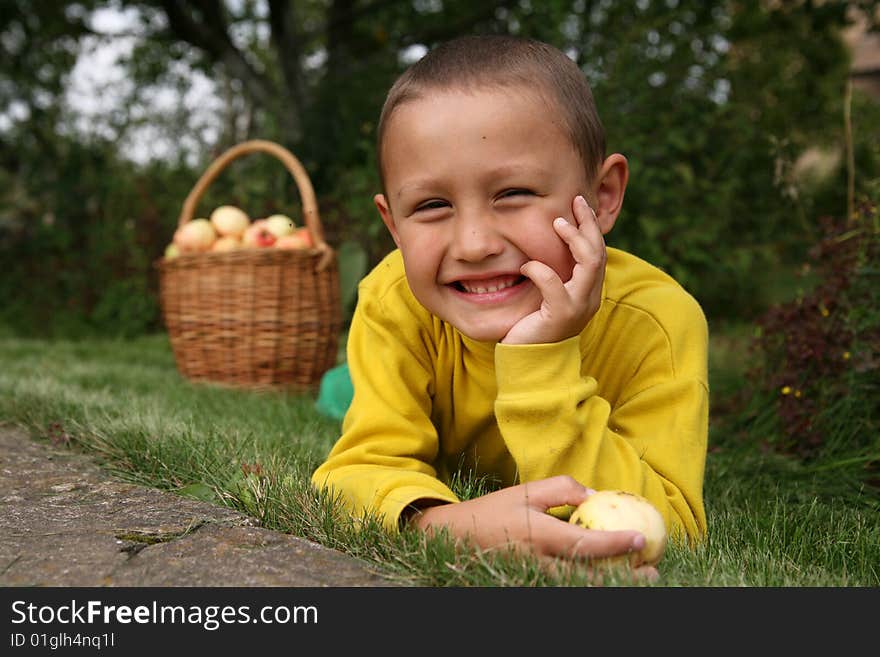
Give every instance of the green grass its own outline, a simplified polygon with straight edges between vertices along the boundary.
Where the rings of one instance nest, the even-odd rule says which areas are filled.
[[[316,413],[313,396],[250,392],[187,383],[179,377],[164,334],[131,340],[43,341],[0,336],[0,420],[26,427],[36,438],[91,452],[114,477],[230,506],[258,519],[263,526],[298,535],[364,559],[394,582],[406,586],[577,586],[591,583],[583,569],[561,569],[552,575],[529,557],[462,549],[443,537],[429,539],[414,531],[392,537],[371,521],[358,532],[331,501],[310,487],[309,476],[338,436],[339,424]],[[708,541],[694,551],[672,544],[661,564],[659,586],[765,587],[796,586],[877,586],[880,582],[880,548],[877,497],[838,467],[807,466],[760,449],[762,434],[771,424],[733,418],[729,399],[745,386],[746,351],[751,329],[747,326],[713,327],[710,367],[713,407],[705,491],[710,533]],[[459,492],[473,496],[481,492],[481,481],[459,481]],[[626,586],[631,582],[612,573],[605,583]]]

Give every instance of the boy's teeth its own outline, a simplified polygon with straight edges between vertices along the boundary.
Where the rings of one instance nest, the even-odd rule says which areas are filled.
[[[484,294],[494,292],[511,287],[517,283],[517,277],[507,277],[503,279],[495,279],[490,281],[478,282],[472,282],[462,281],[461,286],[466,292],[476,294]]]

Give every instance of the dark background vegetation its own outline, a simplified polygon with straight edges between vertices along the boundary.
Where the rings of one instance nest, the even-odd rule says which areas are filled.
[[[228,147],[251,137],[278,141],[303,160],[318,194],[322,221],[331,245],[373,264],[392,247],[370,199],[379,186],[374,166],[374,129],[385,91],[406,64],[400,53],[466,33],[509,33],[535,37],[557,45],[577,60],[593,86],[611,150],[626,154],[632,170],[624,211],[608,241],[667,269],[701,301],[714,332],[736,325],[754,329],[756,363],[736,421],[756,422],[772,409],[779,446],[810,459],[830,443],[841,443],[872,468],[878,459],[877,208],[880,191],[880,100],[851,82],[852,56],[843,35],[857,23],[876,31],[880,17],[877,1],[540,0],[266,0],[37,1],[3,0],[0,11],[0,335],[49,338],[128,337],[163,330],[154,264],[172,237],[184,197],[210,162]],[[254,217],[281,210],[296,216],[297,192],[287,172],[275,161],[256,156],[237,161],[213,184],[199,206],[202,215],[221,203],[237,204]],[[73,67],[84,49],[126,38],[137,42],[122,58],[127,81],[106,91],[123,99],[95,130],[86,130],[64,93]],[[206,125],[196,125],[188,109],[158,104],[157,88],[190,89],[192,70],[213,79],[223,100]],[[180,147],[168,157],[133,161],[133,136],[145,126]],[[96,31],[92,13],[110,7],[136,19],[123,35]]]

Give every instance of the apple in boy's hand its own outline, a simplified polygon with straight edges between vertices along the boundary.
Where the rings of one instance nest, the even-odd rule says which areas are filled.
[[[282,214],[273,214],[265,219],[266,225],[268,229],[277,239],[293,233],[296,227],[294,221],[286,215]]]
[[[175,232],[173,241],[178,247],[180,251],[186,253],[201,252],[208,251],[217,237],[216,231],[212,223],[206,218],[196,218],[180,226]]]
[[[589,496],[570,516],[569,522],[587,529],[612,531],[621,530],[635,530],[641,532],[646,540],[644,548],[638,552],[626,556],[613,558],[608,561],[615,562],[628,559],[633,567],[644,565],[656,565],[663,557],[667,542],[667,532],[662,515],[645,497],[621,490],[600,490]]]
[[[210,215],[210,220],[217,232],[221,236],[235,236],[240,238],[250,224],[250,220],[246,213],[238,207],[230,205],[223,205],[216,208]]]

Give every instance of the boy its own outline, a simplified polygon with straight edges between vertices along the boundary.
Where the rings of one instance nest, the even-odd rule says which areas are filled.
[[[548,44],[510,37],[462,37],[435,48],[400,77],[388,94],[378,125],[378,157],[383,192],[373,199],[397,246],[362,282],[346,348],[355,395],[344,419],[342,435],[312,478],[314,485],[334,491],[355,516],[376,512],[392,532],[407,522],[429,532],[443,528],[484,548],[514,546],[544,557],[598,558],[640,550],[645,538],[637,532],[596,532],[566,523],[564,515],[596,489],[621,488],[645,496],[660,510],[673,537],[698,541],[706,532],[702,495],[708,416],[706,320],[697,302],[666,274],[632,255],[605,246],[604,238],[619,215],[629,174],[622,154],[605,155],[604,136],[587,81],[574,62]],[[459,468],[499,481],[501,490],[461,502],[447,484]]]

